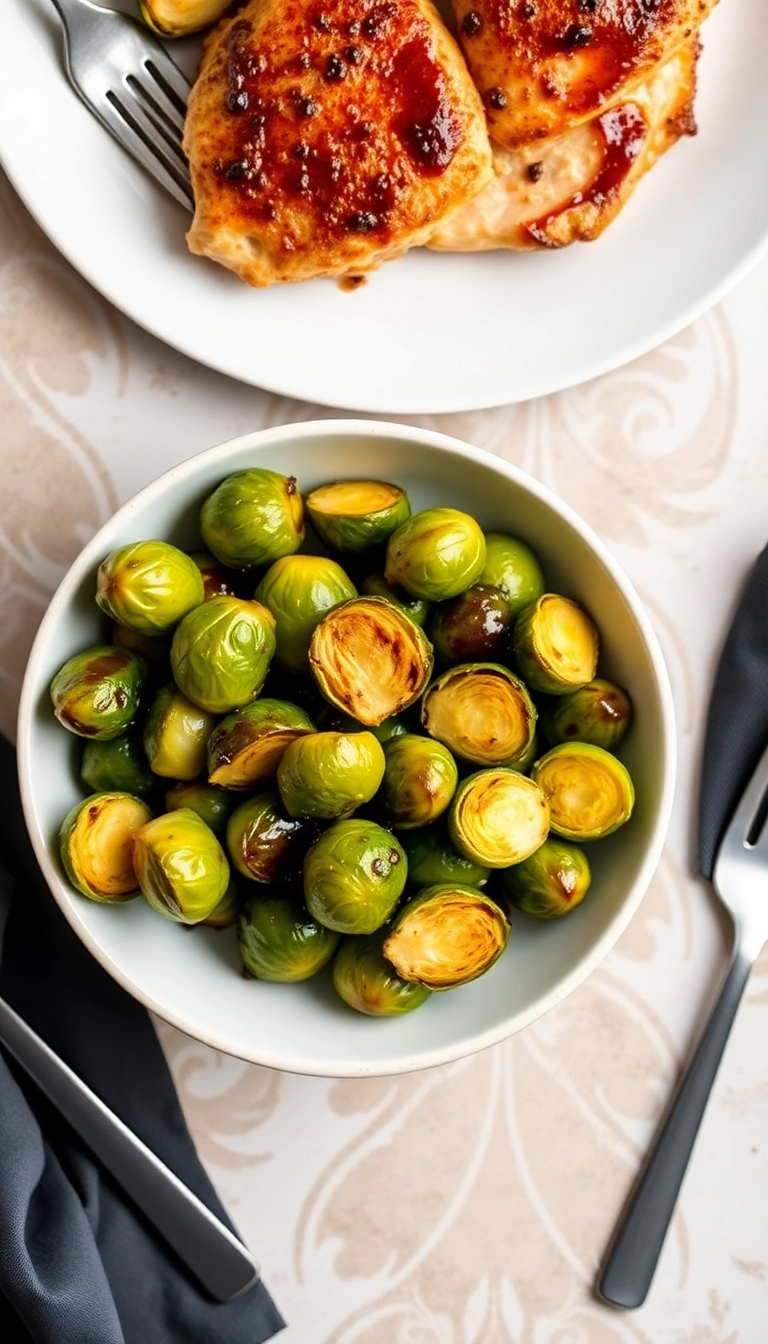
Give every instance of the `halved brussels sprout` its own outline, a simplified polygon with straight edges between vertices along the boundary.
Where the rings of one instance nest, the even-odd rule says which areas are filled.
[[[450,507],[438,507],[421,511],[403,523],[389,539],[386,552],[385,577],[389,583],[400,585],[414,596],[430,600],[442,600],[453,597],[478,580],[485,564],[486,550],[484,534],[476,520],[467,513]]]
[[[599,651],[599,634],[591,618],[578,603],[560,594],[546,593],[519,613],[513,632],[514,653],[521,675],[532,690],[552,694],[564,694],[589,683],[595,677]]]
[[[512,765],[517,767],[528,758],[536,730],[537,712],[527,688],[523,681],[503,665],[492,663],[462,664],[449,669],[435,679],[424,694],[421,707],[421,722],[426,731],[463,759],[479,765]]]
[[[277,785],[284,805],[290,816],[329,819],[346,817],[373,798],[377,792],[384,776],[385,760],[383,748],[372,732],[362,731],[353,733],[319,732],[299,737],[286,748],[277,769]]]
[[[233,806],[233,795],[225,790],[209,784],[202,780],[176,782],[164,791],[164,806],[166,811],[188,808],[196,812],[216,835],[223,833]]]
[[[321,690],[329,701],[367,727],[375,727],[391,716],[399,713],[417,700],[428,681],[433,665],[432,648],[422,630],[402,609],[381,598],[359,597],[341,604],[323,617],[314,631],[309,650],[310,668]]]
[[[357,1011],[370,1016],[398,1016],[414,1010],[429,998],[432,991],[425,985],[402,979],[383,955],[382,945],[386,934],[383,929],[372,934],[345,937],[339,947],[333,962],[332,975],[334,987],[344,1002]]]
[[[184,781],[196,780],[205,770],[207,741],[217,721],[216,716],[193,703],[171,682],[160,688],[150,704],[143,732],[144,747],[152,772],[158,776]]]
[[[398,911],[383,944],[383,952],[401,978],[419,983],[435,991],[448,990],[474,980],[486,972],[503,952],[508,942],[510,927],[504,912],[491,898],[473,887],[450,884],[439,884],[420,890]]]
[[[532,765],[531,775],[548,799],[552,832],[577,842],[597,839],[610,834],[628,821],[633,811],[635,795],[633,781],[625,765],[614,755],[603,748],[589,743],[575,742],[555,746]]]
[[[245,973],[261,980],[283,983],[294,983],[306,980],[318,973],[331,959],[340,941],[339,934],[322,925],[312,918],[301,904],[284,895],[275,893],[259,896],[248,902],[238,921],[238,945]]]
[[[447,818],[449,835],[456,848],[473,862],[492,869],[503,868],[522,861],[537,849],[547,837],[550,821],[548,801],[543,789],[532,779],[506,766],[478,771],[460,782]]]
[[[232,0],[139,0],[140,15],[149,28],[165,38],[176,38],[200,31],[214,23],[225,14],[232,4]]]
[[[438,603],[432,610],[427,629],[434,648],[436,658],[444,663],[453,664],[475,661],[488,661],[503,655],[509,643],[510,634],[514,621],[514,613],[501,589],[492,585],[476,583],[454,598]]]
[[[432,609],[432,604],[425,599],[415,597],[399,586],[388,583],[384,577],[383,573],[377,571],[366,576],[359,585],[360,595],[381,597],[397,605],[401,606],[416,624],[423,628]]]
[[[194,704],[215,714],[226,714],[254,699],[263,686],[275,649],[275,623],[272,614],[260,603],[224,595],[208,599],[184,617],[174,633],[171,648],[171,668],[178,687]]]
[[[295,478],[264,468],[252,467],[232,473],[219,484],[203,502],[200,517],[200,529],[205,547],[224,564],[235,569],[246,569],[270,564],[279,557],[297,552],[305,536],[303,500]]]
[[[124,545],[111,552],[99,565],[96,582],[96,602],[99,608],[119,624],[147,635],[161,634],[169,631],[191,610],[204,600],[205,594],[202,574],[189,555],[167,542],[160,540],[147,540]]]
[[[269,884],[299,873],[305,853],[317,834],[317,827],[307,820],[287,817],[276,789],[268,789],[245,798],[232,812],[226,826],[226,848],[230,859],[240,874],[256,882]]]
[[[203,582],[205,600],[215,596],[226,595],[237,596],[236,576],[224,566],[208,550],[196,550],[188,553],[200,572]]]
[[[581,903],[590,887],[591,873],[589,862],[583,850],[569,841],[550,835],[536,852],[518,864],[501,871],[498,876],[502,891],[516,908],[535,918],[546,920],[563,917]]]
[[[402,841],[408,864],[408,882],[413,887],[423,887],[438,884],[450,883],[481,888],[485,886],[491,870],[467,858],[457,850],[451,841],[442,821],[435,825],[431,825],[423,829],[403,832]]]
[[[116,790],[95,793],[77,803],[70,809],[61,826],[59,836],[59,849],[63,865],[70,882],[82,894],[99,903],[120,903],[139,895],[139,883],[133,863],[133,838],[136,832],[152,819],[152,812],[143,800],[123,791]]]
[[[136,719],[148,673],[148,664],[141,654],[111,645],[97,645],[75,654],[58,671],[51,682],[50,694],[55,716],[64,727],[79,736],[102,740],[123,736]]]
[[[434,739],[416,734],[406,734],[391,738],[384,746],[385,767],[381,793],[381,797],[392,825],[397,829],[410,829],[427,825],[445,812],[453,797],[458,781],[458,768],[452,755],[446,746]]]
[[[286,747],[298,737],[315,731],[315,726],[309,715],[297,705],[289,701],[266,696],[260,696],[219,721],[208,740],[207,765],[209,782],[231,789],[246,789],[273,778]]]
[[[254,597],[271,611],[276,621],[276,660],[289,671],[299,675],[309,670],[308,650],[312,634],[322,615],[340,603],[356,596],[356,588],[343,568],[334,560],[321,556],[302,554],[282,557],[271,565],[258,584]]]
[[[341,481],[321,486],[311,491],[304,499],[307,513],[317,535],[329,548],[342,552],[359,552],[385,543],[393,531],[410,517],[411,509],[406,491],[400,486],[381,481],[360,479]]]
[[[486,560],[478,582],[500,587],[514,614],[540,597],[546,590],[545,576],[538,558],[530,546],[517,537],[500,532],[485,532]]]
[[[226,893],[230,880],[230,870],[226,855],[216,836],[194,810],[183,808],[153,818],[133,834],[133,862],[141,892],[151,907],[164,916],[178,922],[191,925],[201,922],[211,914]]]
[[[115,791],[126,792],[144,799],[151,794],[157,783],[149,767],[140,736],[136,732],[126,736],[107,740],[90,740],[85,742],[80,763],[80,776],[87,788],[93,793]]]
[[[576,740],[589,742],[609,750],[615,748],[625,736],[632,718],[632,703],[629,695],[623,688],[604,678],[596,678],[589,683],[566,695],[558,696],[540,707],[539,720],[544,738],[549,745]]]
[[[407,858],[397,839],[387,830],[375,823],[352,817],[332,823],[308,850],[303,867],[305,900],[310,913],[321,923],[342,933],[356,934],[371,933],[383,925],[393,912],[403,891],[407,876]]]

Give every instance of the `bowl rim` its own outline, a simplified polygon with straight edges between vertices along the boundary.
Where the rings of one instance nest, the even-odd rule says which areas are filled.
[[[77,554],[53,593],[36,632],[26,664],[17,712],[17,766],[24,823],[46,884],[74,933],[111,977],[150,1012],[196,1040],[233,1057],[289,1073],[330,1078],[395,1075],[454,1062],[500,1042],[521,1031],[563,1001],[590,976],[615,945],[637,911],[661,859],[670,824],[677,778],[677,742],[673,692],[660,643],[647,611],[623,567],[595,531],[568,502],[532,474],[492,452],[444,432],[393,421],[347,417],[298,421],[248,432],[196,452],[152,479],[112,513]],[[39,693],[39,666],[44,659],[48,635],[89,571],[104,557],[103,532],[118,526],[179,483],[189,481],[219,458],[229,458],[245,451],[276,447],[295,438],[360,437],[369,434],[377,440],[412,438],[415,444],[451,454],[505,476],[564,521],[594,555],[625,602],[646,649],[656,693],[661,730],[661,784],[653,814],[651,837],[628,892],[600,935],[555,987],[538,996],[523,1010],[456,1043],[432,1047],[414,1055],[388,1057],[369,1067],[355,1062],[346,1067],[335,1059],[287,1057],[281,1052],[267,1049],[245,1051],[215,1029],[202,1034],[199,1026],[143,989],[101,946],[89,928],[80,921],[65,882],[53,871],[46,841],[37,822],[31,753],[36,700]]]

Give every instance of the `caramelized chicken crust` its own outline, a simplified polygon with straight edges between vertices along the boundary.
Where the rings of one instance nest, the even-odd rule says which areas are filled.
[[[210,257],[256,287],[323,276],[357,276],[425,241],[440,221],[474,197],[492,177],[491,151],[482,104],[457,44],[428,0],[251,0],[209,33],[189,103],[184,145],[189,160],[196,210],[186,240],[191,252]]]

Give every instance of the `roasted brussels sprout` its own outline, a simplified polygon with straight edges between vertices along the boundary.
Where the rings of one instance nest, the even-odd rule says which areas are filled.
[[[422,630],[402,609],[381,598],[359,597],[341,604],[327,613],[316,627],[310,644],[309,659],[311,671],[326,699],[367,727],[375,727],[391,716],[399,713],[417,700],[428,681],[433,665],[432,648]]]
[[[286,748],[277,769],[277,785],[285,808],[291,816],[334,819],[348,816],[375,796],[384,776],[385,760],[383,748],[375,736],[366,730],[352,733],[320,732],[299,737]]]
[[[533,779],[507,767],[496,767],[475,772],[459,784],[447,817],[449,835],[456,848],[473,862],[492,869],[505,868],[524,859],[538,848],[547,837],[550,823],[548,799],[543,790]]]
[[[256,882],[269,884],[300,872],[305,853],[317,834],[317,827],[308,821],[287,816],[276,789],[266,789],[243,800],[230,815],[226,828],[226,848],[230,859],[240,874]]]
[[[215,835],[195,811],[183,808],[153,818],[133,833],[133,862],[141,892],[151,907],[164,916],[178,922],[191,925],[201,922],[211,914],[226,893],[230,880],[230,869],[224,850]]]
[[[284,894],[270,893],[249,900],[238,922],[238,943],[245,974],[264,980],[283,983],[300,982],[314,976],[330,961],[340,941],[340,935],[314,920],[300,904]]]
[[[147,635],[162,634],[172,629],[184,615],[205,599],[204,586],[201,572],[188,554],[163,540],[145,540],[122,546],[115,550],[102,561],[97,571],[96,588],[96,602],[100,609],[119,624]]]
[[[587,685],[565,695],[555,697],[540,706],[539,721],[544,739],[550,745],[576,740],[588,742],[611,751],[619,744],[627,732],[632,716],[631,698],[623,688],[604,678],[596,678]]]
[[[286,747],[298,737],[315,731],[315,725],[307,713],[294,703],[268,696],[260,696],[220,720],[208,740],[207,763],[209,781],[230,789],[246,789],[273,778]]]
[[[436,658],[447,665],[476,661],[487,661],[502,657],[509,643],[510,632],[514,621],[514,614],[501,589],[487,584],[474,584],[454,598],[436,604],[433,608],[426,628],[433,645]]]
[[[140,736],[136,732],[126,736],[104,740],[89,740],[84,743],[80,764],[80,776],[87,788],[93,793],[115,791],[125,792],[146,799],[153,791],[157,783],[149,767]]]
[[[181,622],[174,633],[171,648],[171,667],[177,686],[192,702],[214,714],[226,714],[252,700],[261,690],[275,650],[275,623],[272,614],[260,603],[224,595],[209,599],[190,612]]]
[[[416,624],[424,628],[433,604],[424,599],[415,597],[399,586],[388,583],[384,577],[383,573],[377,571],[366,576],[359,585],[360,595],[381,597],[397,605],[401,606]]]
[[[491,531],[485,533],[486,559],[478,583],[493,585],[501,589],[513,613],[517,614],[522,608],[537,600],[546,591],[545,577],[540,563],[532,548],[520,539],[504,533]]]
[[[228,595],[235,596],[239,595],[235,580],[236,576],[216,559],[208,550],[196,550],[189,553],[190,557],[197,567],[203,580],[205,600],[215,596]]]
[[[144,747],[152,772],[157,776],[184,781],[196,780],[205,770],[207,741],[217,721],[216,716],[193,703],[171,682],[160,688],[150,704],[143,732]]]
[[[451,884],[439,884],[420,890],[397,912],[383,944],[383,952],[401,978],[419,983],[435,991],[449,990],[479,977],[491,967],[506,947],[510,930],[509,922],[500,907],[480,890],[471,887]]]
[[[232,794],[223,789],[210,784],[202,780],[176,782],[165,790],[163,801],[165,810],[170,811],[185,807],[196,812],[215,834],[223,834],[226,828],[226,824],[234,804]]]
[[[311,491],[305,498],[306,511],[317,535],[329,548],[341,552],[360,552],[385,543],[394,530],[411,516],[411,507],[406,491],[400,486],[381,481],[361,479],[337,482],[321,486]]]
[[[231,6],[233,0],[138,0],[140,15],[148,27],[164,38],[176,38],[200,31],[216,22]]]
[[[585,898],[591,882],[591,871],[587,856],[581,848],[566,840],[550,835],[535,853],[519,863],[500,872],[498,876],[502,891],[512,905],[534,918],[547,920],[562,917],[571,911]]]
[[[458,781],[458,768],[452,755],[446,746],[434,739],[416,734],[406,734],[391,738],[384,746],[385,766],[381,792],[381,797],[392,825],[397,829],[410,829],[427,825],[445,812],[453,797]]]
[[[356,588],[343,568],[334,560],[321,556],[302,554],[282,557],[271,565],[258,584],[254,597],[271,611],[276,621],[276,660],[289,671],[296,674],[306,673],[309,667],[308,652],[312,633],[323,615],[341,602],[357,596]]]
[[[203,502],[200,517],[200,529],[205,547],[225,565],[235,569],[246,569],[270,564],[279,557],[294,553],[302,543],[305,533],[303,500],[295,479],[265,468],[253,467],[234,472],[222,481]]]
[[[399,1016],[415,1009],[429,998],[432,991],[425,985],[402,979],[383,955],[382,944],[386,934],[384,929],[369,935],[348,936],[342,940],[333,961],[332,976],[335,989],[344,1002],[357,1011],[370,1016]]]
[[[513,642],[514,653],[520,673],[532,690],[545,693],[564,694],[589,683],[595,677],[599,651],[599,634],[591,618],[578,603],[560,594],[546,593],[519,613],[514,627]]]
[[[82,894],[99,903],[120,903],[139,895],[139,883],[133,863],[133,837],[138,830],[152,819],[152,812],[144,801],[126,792],[117,790],[94,793],[71,807],[61,826],[59,836],[59,849],[63,865],[70,882]]]
[[[555,746],[536,761],[531,768],[531,775],[548,799],[551,817],[551,829],[558,835],[577,842],[597,839],[610,834],[630,819],[634,805],[634,785],[627,768],[615,755],[594,744],[574,742]]]
[[[147,677],[148,666],[144,656],[112,645],[98,645],[74,654],[58,671],[51,682],[50,693],[55,716],[64,727],[79,736],[102,740],[112,739],[124,735],[136,719]]]
[[[485,886],[491,870],[467,858],[456,849],[448,835],[443,820],[435,825],[403,833],[401,839],[407,857],[409,885],[414,888],[450,883],[481,888]]]
[[[388,541],[384,573],[387,582],[399,585],[415,596],[429,600],[443,600],[453,597],[478,580],[485,563],[486,551],[484,534],[476,520],[468,514],[454,508],[436,507],[415,514],[398,528]]]
[[[421,724],[429,734],[445,744],[462,759],[481,765],[512,765],[517,767],[527,760],[536,730],[537,712],[527,688],[523,681],[503,665],[492,663],[462,664],[449,669],[434,680],[423,696],[421,708]]]
[[[385,923],[398,903],[407,879],[407,863],[404,851],[396,838],[379,824],[353,817],[332,823],[308,849],[303,866],[304,894],[309,912],[323,924],[342,933],[356,934],[371,933]]]

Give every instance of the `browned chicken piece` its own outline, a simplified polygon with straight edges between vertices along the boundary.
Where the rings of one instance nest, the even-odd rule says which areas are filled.
[[[451,0],[456,19],[458,38],[485,105],[491,137],[496,143],[513,150],[529,143],[559,135],[620,102],[694,35],[718,0]]]
[[[253,287],[320,277],[356,277],[424,242],[438,223],[477,194],[492,176],[491,152],[482,104],[456,43],[428,0],[251,0],[207,36],[199,73],[190,97],[185,136],[196,206],[187,240],[190,250],[224,265]]]
[[[494,178],[478,197],[439,226],[427,245],[442,251],[475,251],[502,248],[525,249],[562,246],[578,240],[593,241],[618,214],[640,179],[681,135],[696,133],[693,105],[699,42],[695,37],[632,92],[632,97],[554,139],[511,151],[494,145]]]

